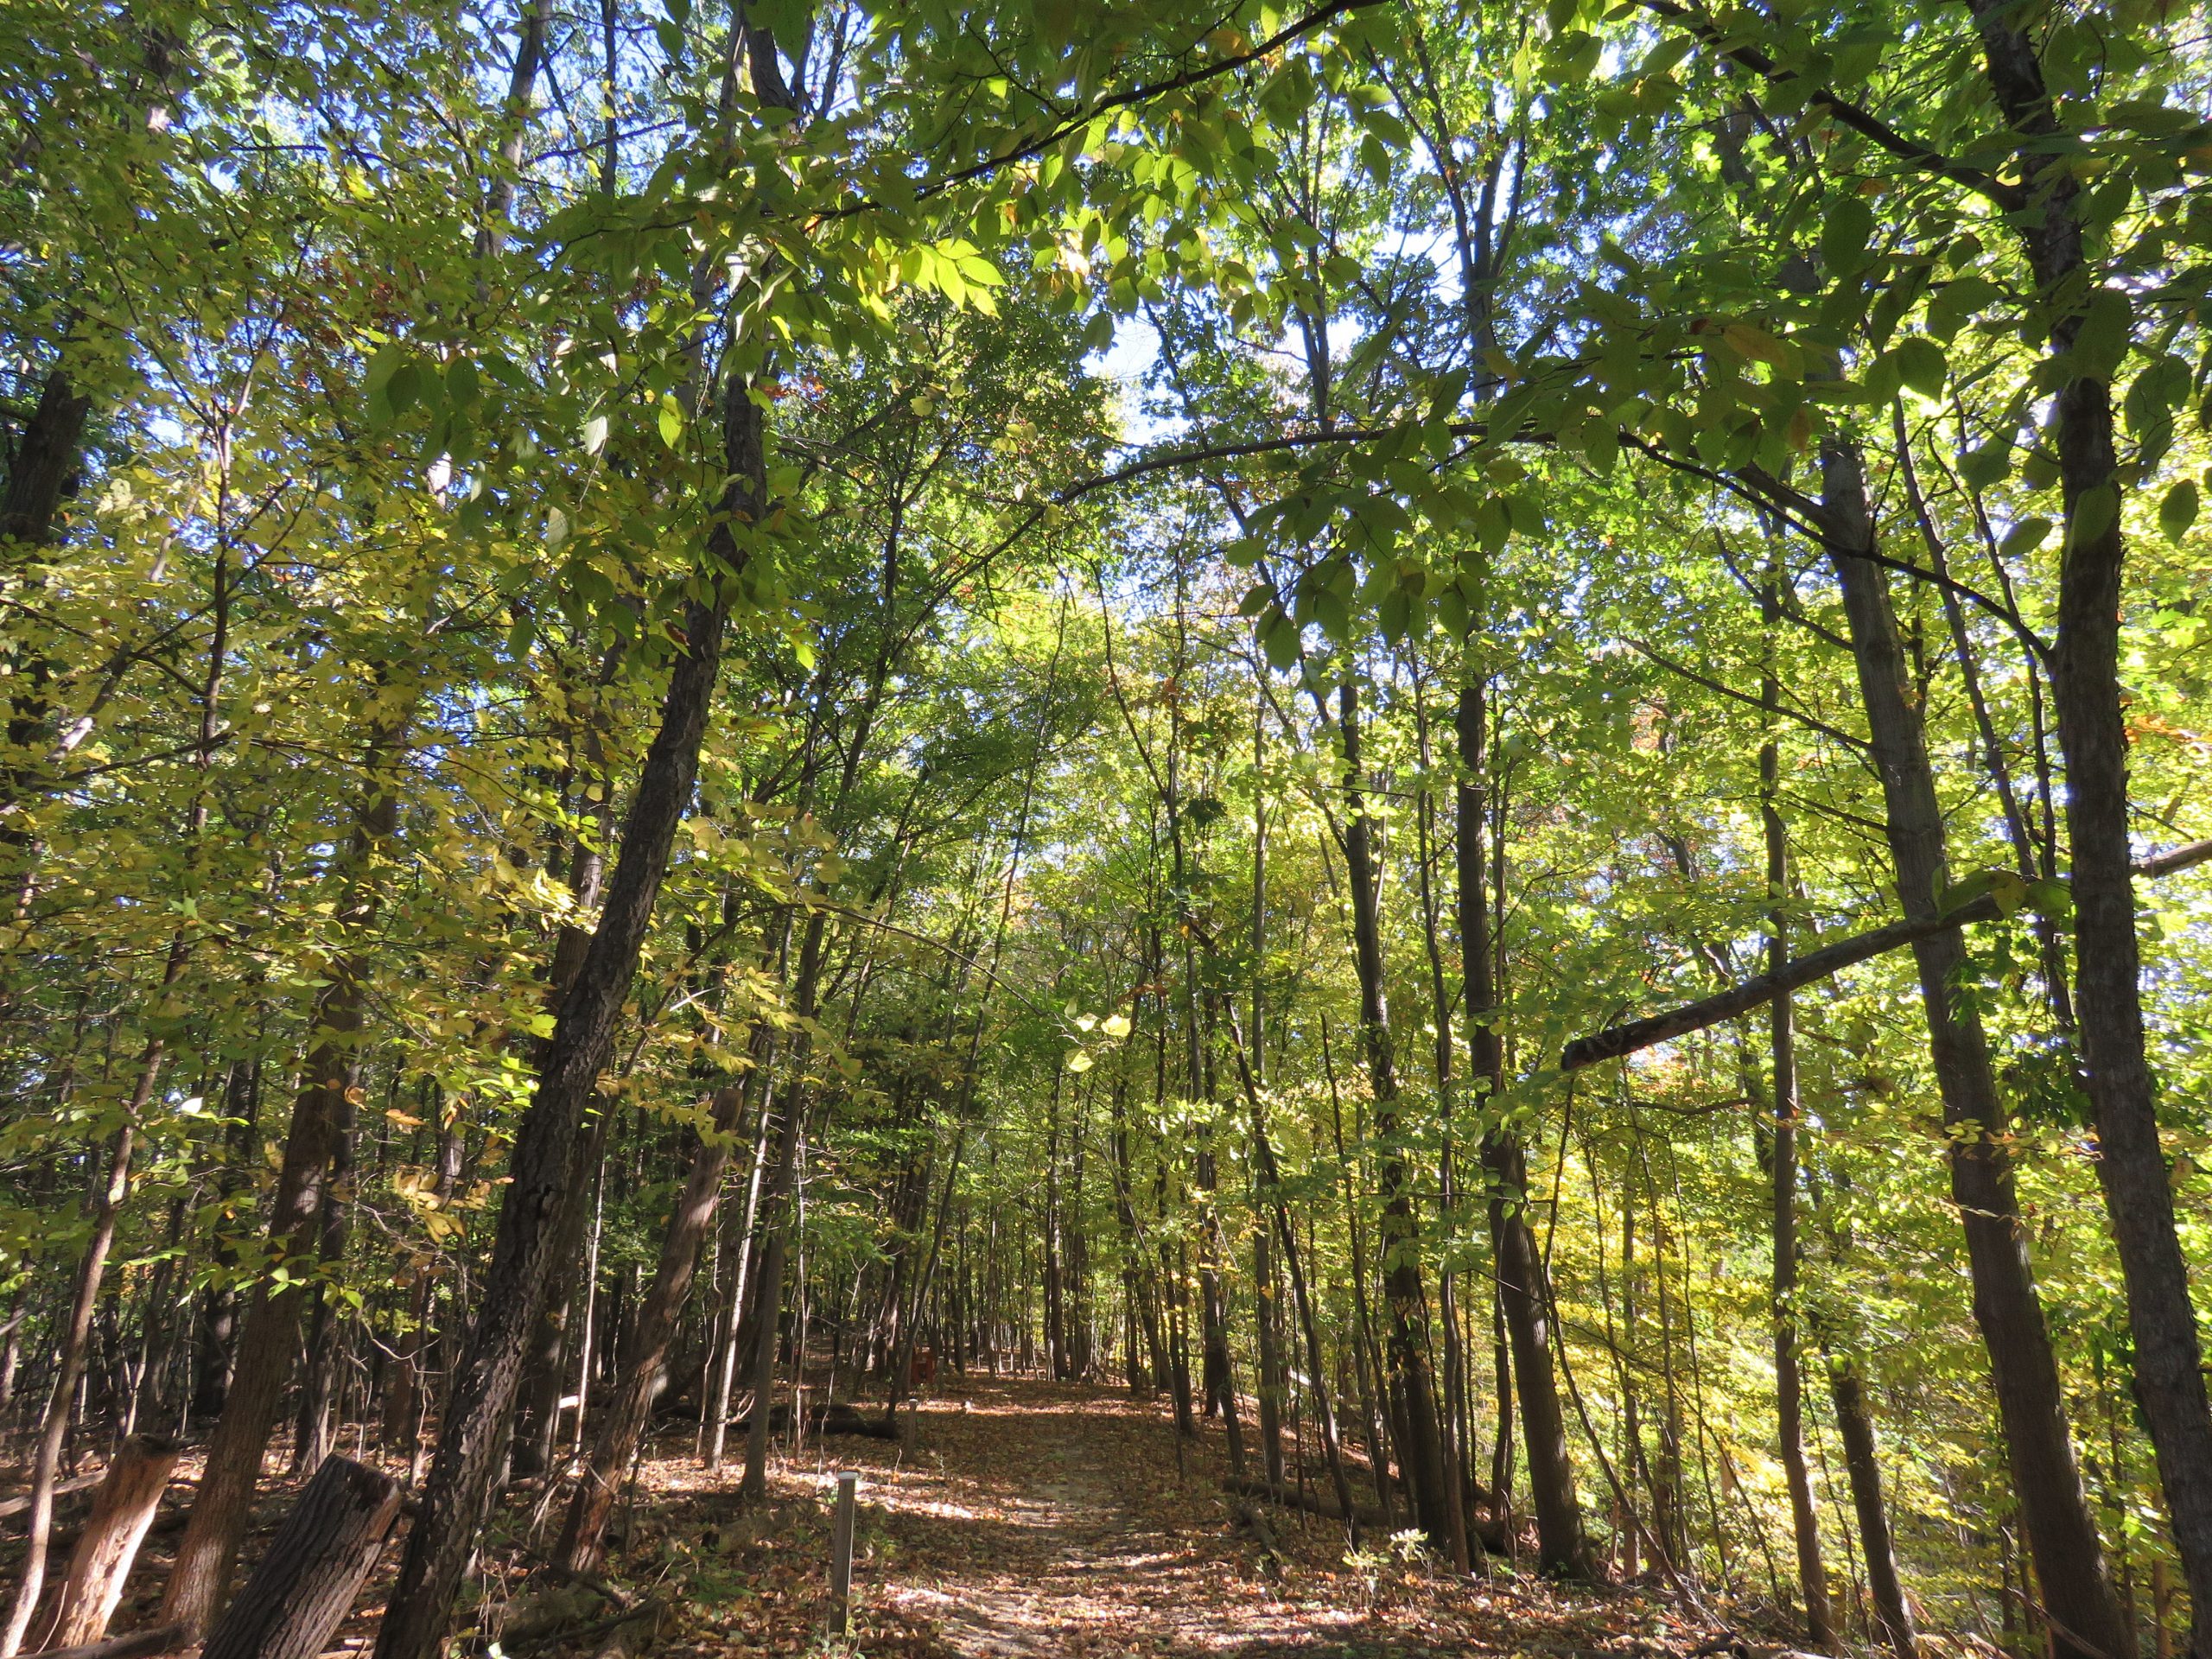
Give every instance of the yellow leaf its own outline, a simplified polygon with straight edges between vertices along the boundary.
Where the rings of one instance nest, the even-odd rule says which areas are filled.
[[[1796,348],[1767,331],[1748,323],[1738,321],[1726,324],[1722,332],[1724,339],[1732,348],[1748,359],[1764,362],[1783,372],[1794,372],[1796,365]]]

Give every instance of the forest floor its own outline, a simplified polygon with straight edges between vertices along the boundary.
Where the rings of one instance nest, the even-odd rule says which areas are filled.
[[[685,1583],[680,1615],[658,1650],[695,1656],[806,1651],[981,1659],[1234,1655],[1621,1654],[1694,1648],[1704,1632],[1675,1631],[1656,1601],[1637,1591],[1568,1591],[1495,1569],[1487,1580],[1452,1580],[1393,1556],[1388,1539],[1369,1539],[1365,1559],[1351,1559],[1337,1522],[1262,1504],[1268,1539],[1257,1536],[1222,1489],[1224,1446],[1217,1427],[1179,1453],[1168,1408],[1108,1389],[972,1376],[920,1408],[915,1451],[857,1438],[829,1440],[810,1467],[785,1467],[767,1510],[740,1515],[728,1497],[728,1480],[671,1462],[646,1473],[654,1491],[625,1547],[625,1566],[634,1580],[661,1569]],[[823,1639],[828,1507],[838,1470],[860,1474],[853,1637],[842,1648]]]
[[[696,1425],[672,1426],[655,1440],[611,1531],[607,1579],[594,1586],[554,1581],[541,1554],[559,1516],[518,1500],[494,1524],[479,1562],[488,1588],[463,1649],[515,1659],[637,1654],[645,1644],[671,1659],[732,1659],[738,1655],[934,1659],[1298,1655],[1320,1659],[1410,1659],[1420,1655],[1529,1655],[1556,1659],[1661,1659],[1690,1653],[1710,1631],[1676,1624],[1656,1594],[1642,1588],[1572,1588],[1541,1582],[1493,1561],[1486,1576],[1456,1579],[1395,1554],[1384,1536],[1350,1556],[1339,1523],[1291,1509],[1241,1502],[1224,1493],[1224,1440],[1217,1423],[1179,1449],[1168,1405],[1112,1389],[970,1375],[920,1403],[911,1448],[892,1440],[833,1436],[772,1467],[769,1502],[740,1505],[736,1461],[709,1473],[693,1455]],[[141,1556],[115,1630],[144,1627],[155,1609],[198,1470],[188,1455]],[[860,1476],[852,1631],[840,1641],[826,1633],[830,1514],[838,1472]],[[330,1652],[358,1658],[369,1649],[399,1552],[391,1545]],[[246,1554],[256,1556],[301,1483],[276,1478],[264,1489]],[[1262,1516],[1262,1538],[1239,1511]]]

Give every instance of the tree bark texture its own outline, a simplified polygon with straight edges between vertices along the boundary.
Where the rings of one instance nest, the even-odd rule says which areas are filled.
[[[402,1489],[389,1476],[340,1455],[325,1459],[242,1590],[210,1635],[200,1659],[315,1659],[352,1606],[378,1555],[402,1503]]]
[[[2017,1501],[2062,1659],[2106,1659],[2128,1651],[2126,1630],[2075,1457],[2056,1364],[2029,1258],[2005,1137],[2008,1124],[1979,1014],[1957,989],[1966,956],[1959,932],[1946,928],[1914,944],[1932,1057],[1949,1135],[1950,1181],[1966,1236],[1975,1314],[1985,1339]],[[1822,448],[1822,505],[1886,806],[1887,830],[1902,906],[1909,921],[1935,917],[1948,879],[1943,823],[1919,712],[1910,699],[1904,652],[1884,570],[1848,550],[1876,545],[1861,458],[1855,448],[1833,440]]]

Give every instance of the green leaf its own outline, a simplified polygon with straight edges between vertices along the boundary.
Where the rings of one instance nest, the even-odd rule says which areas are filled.
[[[2020,520],[2003,537],[1999,548],[1999,556],[2008,561],[2022,559],[2035,551],[2048,537],[2053,526],[2050,518],[2037,515]]]
[[[386,340],[378,350],[368,364],[364,378],[364,390],[372,397],[386,388],[392,376],[401,365],[409,360],[410,354],[407,347],[399,340]]]
[[[1745,358],[1764,363],[1784,373],[1795,374],[1801,365],[1801,357],[1795,346],[1763,328],[1746,322],[1734,321],[1723,327],[1722,336],[1729,346]]]
[[[1586,79],[1596,67],[1601,54],[1602,43],[1594,35],[1580,30],[1571,30],[1555,39],[1552,48],[1552,73],[1561,84]]]
[[[1947,358],[1941,346],[1927,336],[1912,336],[1900,341],[1893,350],[1900,375],[1906,385],[1929,397],[1939,397],[1948,374]]]
[[[2072,350],[2075,372],[2091,378],[2111,380],[2125,357],[2131,342],[2133,308],[2126,293],[2114,289],[2099,288],[2085,308]]]
[[[411,359],[399,364],[388,377],[383,389],[387,404],[394,416],[403,412],[417,400],[423,392],[425,376],[420,365]]]
[[[664,444],[673,450],[681,438],[685,422],[683,410],[672,395],[664,394],[660,401],[658,419],[658,429]]]
[[[2117,519],[2120,496],[2116,485],[2108,481],[2082,492],[2073,502],[2067,521],[2067,543],[2076,547],[2103,535]]]
[[[1968,452],[1960,459],[1958,468],[1961,477],[1971,488],[1986,490],[2002,481],[2011,471],[2011,446],[2000,438],[1982,448]]]
[[[1855,274],[1866,263],[1875,225],[1871,204],[1862,197],[1853,194],[1839,200],[1830,209],[1822,226],[1819,242],[1821,263],[1833,276]]]
[[[594,416],[585,423],[582,429],[582,438],[587,453],[596,455],[604,448],[608,435],[608,422],[604,415]]]
[[[2178,543],[2196,522],[2200,508],[2199,486],[2194,480],[2183,480],[2173,486],[2164,497],[2158,510],[2159,523],[2163,533],[2170,543]]]
[[[1969,319],[2000,298],[2002,292],[1995,283],[1980,276],[1966,276],[1945,284],[1929,299],[1926,322],[1931,334],[1948,343]]]

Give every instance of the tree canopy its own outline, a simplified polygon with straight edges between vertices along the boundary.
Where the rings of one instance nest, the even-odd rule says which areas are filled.
[[[155,1617],[197,1640],[242,1582],[256,1487],[342,1452],[412,1486],[376,1651],[424,1659],[474,1624],[494,1537],[596,1576],[625,1474],[676,1412],[740,1494],[836,1423],[892,1433],[917,1369],[1027,1369],[1164,1397],[1182,1436],[1218,1434],[1237,1491],[1324,1506],[1354,1548],[1396,1532],[1458,1573],[1495,1559],[1653,1593],[1824,1651],[1948,1641],[2079,1659],[2211,1652],[2212,1463],[2202,1335],[2212,1222],[2212,692],[2200,500],[2212,483],[2212,72],[2202,5],[1675,0],[1135,4],[331,4],[66,2],[0,9],[0,1393],[29,1521],[1,1653],[71,1630],[54,1520],[65,1465],[156,1432],[204,1459]]]

